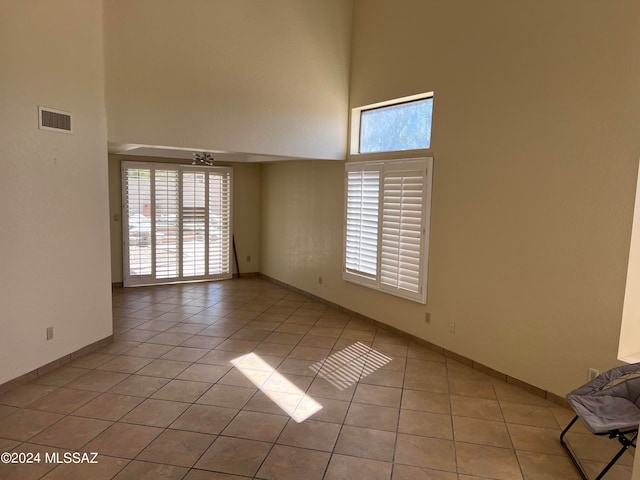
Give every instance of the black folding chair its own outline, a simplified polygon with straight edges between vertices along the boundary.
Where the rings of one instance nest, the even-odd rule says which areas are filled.
[[[565,436],[579,418],[590,432],[599,436],[607,436],[612,439],[617,439],[621,445],[620,449],[594,480],[600,480],[627,450],[632,446],[635,450],[640,422],[640,363],[612,369],[604,373],[567,395],[567,400],[576,413],[575,417],[563,431],[560,436],[560,442],[584,479],[589,480],[577,457],[565,440]]]

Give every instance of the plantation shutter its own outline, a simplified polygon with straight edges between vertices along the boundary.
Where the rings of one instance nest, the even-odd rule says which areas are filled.
[[[383,200],[381,246],[380,282],[383,286],[407,291],[413,293],[420,293],[422,274],[421,260],[423,252],[423,215],[425,171],[416,170],[398,171],[384,171],[383,182]]]
[[[346,235],[345,266],[346,270],[366,277],[373,278],[377,275],[379,198],[379,190],[380,174],[378,166],[372,168],[353,171],[347,171],[346,176],[347,203],[346,210]]]
[[[179,253],[180,249],[179,228],[180,201],[179,194],[179,171],[170,169],[156,169],[154,181],[155,189],[153,193],[154,203],[152,210],[155,212],[154,219],[153,239],[155,240],[154,257],[155,279],[170,279],[179,277],[180,270]]]
[[[346,201],[344,279],[425,304],[427,289],[428,242],[430,215],[431,186],[433,158],[404,159],[370,162],[354,162],[346,165]]]
[[[206,167],[135,162],[122,162],[123,193],[124,285],[129,286],[199,280],[231,278],[232,212],[232,167]]]
[[[231,219],[231,172],[213,172],[209,174],[209,213],[208,222],[210,242],[209,243],[209,275],[219,275],[231,271],[230,265],[232,242]]]

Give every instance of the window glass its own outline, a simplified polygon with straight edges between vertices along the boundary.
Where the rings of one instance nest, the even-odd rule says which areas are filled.
[[[432,119],[433,97],[419,100],[364,110],[360,114],[360,134],[359,153],[367,153],[430,148],[431,127]]]

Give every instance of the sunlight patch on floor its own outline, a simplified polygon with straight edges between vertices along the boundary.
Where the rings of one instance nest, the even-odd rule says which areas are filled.
[[[392,360],[393,359],[359,342],[357,342],[331,355],[325,359],[312,365],[310,368],[320,376],[341,390],[343,390],[356,383],[361,379],[374,372]]]
[[[254,353],[250,353],[231,360],[231,363],[257,387],[294,420],[299,424],[323,408],[320,404],[279,373],[258,355]]]

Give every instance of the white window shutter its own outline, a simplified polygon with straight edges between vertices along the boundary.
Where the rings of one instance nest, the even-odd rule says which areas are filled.
[[[381,250],[380,283],[385,286],[416,294],[420,292],[422,277],[421,261],[423,254],[423,213],[424,171],[385,171],[383,178],[383,206],[382,217]]]
[[[232,230],[232,167],[206,167],[135,162],[122,162],[123,196],[124,286],[147,285],[174,282],[231,278]]]
[[[431,189],[433,164],[433,158],[412,159],[369,162],[356,162],[346,165],[346,207],[344,279],[415,301],[426,303],[427,293],[428,238],[429,234]]]
[[[209,175],[209,192],[208,196],[209,212],[208,220],[209,224],[209,275],[216,275],[231,271],[230,264],[232,240],[231,203],[231,177],[230,173],[211,172]]]
[[[155,278],[160,279],[169,279],[179,277],[179,266],[180,237],[179,228],[180,203],[179,188],[179,172],[171,169],[158,169],[153,172],[155,177],[154,206],[153,210],[155,250]]]
[[[347,171],[347,184],[345,256],[345,268],[347,272],[366,277],[374,278],[377,274],[378,252],[379,192],[380,172],[374,169],[355,171]]]

